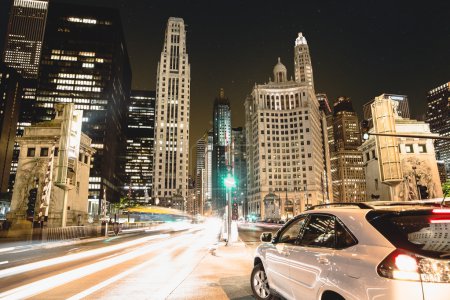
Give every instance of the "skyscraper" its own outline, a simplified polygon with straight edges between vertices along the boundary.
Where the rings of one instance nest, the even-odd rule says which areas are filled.
[[[168,20],[163,48],[158,66],[157,75],[156,104],[154,173],[153,196],[164,205],[169,205],[171,199],[187,198],[188,186],[189,146],[189,121],[190,99],[190,66],[186,46],[186,31],[183,19],[172,17]]]
[[[107,201],[117,201],[122,191],[124,170],[123,161],[126,146],[125,129],[126,106],[131,88],[131,72],[119,11],[111,8],[85,6],[56,2],[51,4],[47,20],[46,34],[41,58],[39,82],[36,98],[35,121],[44,121],[53,119],[55,103],[62,102],[74,103],[77,110],[83,110],[83,130],[92,140],[92,146],[97,151],[93,158],[92,168],[89,181],[89,201],[96,205],[103,198],[106,190]]]
[[[205,132],[207,144],[206,142],[205,165],[205,184],[204,182],[205,190],[204,211],[210,213],[212,212],[212,169],[213,163],[212,165],[213,151],[213,131],[211,128],[206,134]]]
[[[0,193],[6,193],[8,190],[8,184],[10,177],[10,172],[14,146],[14,142],[16,135],[16,128],[19,116],[20,102],[22,95],[22,77],[13,69],[0,64]]]
[[[5,46],[2,50],[2,60],[8,66],[15,69],[23,77],[22,84],[23,89],[19,115],[17,126],[17,136],[22,136],[25,127],[30,126],[33,120],[34,111],[33,109],[36,93],[37,82],[41,53],[49,4],[47,0],[12,0],[9,15],[8,26],[6,34]],[[11,171],[8,190],[12,191],[14,185],[17,166],[19,155],[19,146],[16,142],[14,146]]]
[[[450,135],[450,81],[429,91],[427,95],[427,105],[426,122],[430,124],[431,132],[440,134],[438,135],[449,137]],[[445,162],[447,173],[447,178],[450,177],[450,140],[436,140],[435,145],[436,155],[438,160],[441,160]]]
[[[306,39],[300,31],[295,42],[294,56],[295,70],[295,82],[306,85],[314,89],[313,72],[310,54],[308,45]]]
[[[205,168],[207,149],[207,138],[208,136],[206,132],[196,143],[196,157],[195,180],[195,192],[194,205],[193,209],[195,214],[203,214],[203,210],[205,201],[206,179],[206,168]]]
[[[146,195],[151,195],[152,189],[153,163],[154,132],[155,118],[155,91],[149,91],[132,90],[127,107],[126,135],[127,139],[125,162],[125,191],[131,199],[140,202],[147,202]]]
[[[7,66],[14,68],[22,77],[34,79],[37,78],[41,52],[45,29],[48,6],[48,0],[14,0],[11,8],[6,41],[3,56],[3,60]]]
[[[231,147],[231,112],[229,99],[225,95],[224,90],[220,89],[219,97],[215,97],[213,113],[213,146],[212,169],[212,179],[213,181],[212,186],[213,209],[219,212],[220,214],[224,212],[223,210],[226,205],[226,189],[224,185],[224,180],[227,176],[228,173],[232,174]]]
[[[244,217],[248,214],[247,211],[247,203],[246,199],[247,193],[247,174],[246,147],[245,130],[241,126],[236,128],[232,128],[232,165],[233,173],[236,183],[236,187],[234,193],[233,201],[236,202],[240,210],[239,217]]]
[[[332,111],[328,99],[327,95],[323,93],[316,94],[319,105],[319,109],[321,113],[322,140],[323,148],[322,152],[325,169],[323,170],[322,179],[322,185],[324,200],[324,202],[332,202],[333,200],[332,184],[331,171],[331,148],[330,150],[331,140],[334,144],[334,138],[330,140],[330,135],[333,136]]]
[[[361,135],[358,118],[353,108],[351,100],[346,97],[339,97],[334,104],[333,121],[334,147],[331,159],[331,170],[333,185],[333,199],[337,202],[354,202],[365,201],[365,177],[362,152],[357,149],[361,144]]]
[[[245,102],[247,153],[247,187],[248,213],[263,218],[286,218],[299,213],[309,206],[324,202],[323,175],[324,168],[321,116],[318,102],[312,86],[302,81],[287,81],[287,69],[279,60],[273,70],[274,80],[264,84],[257,84]],[[295,62],[298,58],[298,45],[306,45],[306,40],[302,39],[302,44],[296,43]]]

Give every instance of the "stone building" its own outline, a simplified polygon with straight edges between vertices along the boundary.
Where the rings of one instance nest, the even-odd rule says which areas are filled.
[[[325,166],[323,158],[323,141],[322,118],[317,99],[308,76],[304,77],[308,80],[288,80],[286,67],[279,60],[273,69],[274,79],[265,84],[256,84],[251,94],[245,102],[246,121],[245,125],[247,145],[246,153],[247,159],[247,192],[248,214],[262,218],[287,218],[299,213],[309,206],[325,202],[325,185],[323,173]],[[296,59],[296,68],[305,67],[298,62],[306,62]],[[302,36],[300,42],[297,38],[296,46],[307,41]],[[306,64],[309,66],[309,59]]]
[[[154,157],[153,196],[160,205],[186,199],[188,192],[189,143],[190,79],[190,65],[186,45],[186,27],[183,19],[170,17],[167,24],[163,48],[158,65],[155,113],[155,136]]]
[[[26,128],[23,136],[17,139],[20,147],[20,154],[10,212],[7,217],[11,224],[13,230],[28,229],[32,227],[30,222],[38,223],[42,226],[55,227],[87,224],[88,215],[88,197],[89,179],[91,164],[91,158],[95,151],[91,146],[91,139],[81,132],[82,111],[74,110],[73,104],[55,104],[56,118],[50,121],[42,122]]]
[[[372,129],[369,132],[370,138],[361,145],[359,149],[363,154],[366,178],[366,200],[406,201],[427,198],[437,198],[442,197],[442,188],[436,158],[433,140],[428,138],[419,138],[415,136],[423,135],[428,136],[433,135],[430,130],[430,125],[424,122],[400,117],[398,113],[394,111],[394,131],[389,133],[403,135],[413,135],[416,137],[408,137],[382,138],[382,140],[394,139],[395,141],[391,149],[389,157],[380,155],[380,151],[383,151],[383,146],[378,144],[376,137],[370,134],[376,129]],[[394,150],[398,153],[398,163],[399,169],[396,178],[388,172],[395,169],[395,165],[393,165]],[[381,97],[385,101],[389,101],[389,97],[385,98],[383,94]],[[384,176],[384,181],[382,174],[383,168],[386,168]],[[386,158],[390,159],[389,163]]]

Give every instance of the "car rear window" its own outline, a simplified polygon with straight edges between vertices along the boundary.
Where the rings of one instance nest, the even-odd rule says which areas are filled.
[[[426,209],[424,210],[417,210],[396,212],[390,211],[381,211],[375,210],[368,213],[366,217],[368,221],[396,247],[429,257],[450,259],[450,210],[446,209],[440,211],[435,209]]]

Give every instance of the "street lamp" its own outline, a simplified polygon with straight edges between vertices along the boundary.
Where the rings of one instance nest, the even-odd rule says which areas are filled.
[[[235,187],[236,183],[234,178],[229,172],[227,176],[224,180],[224,184],[226,188],[227,192],[228,199],[227,208],[227,236],[227,241],[226,246],[229,243],[231,235],[231,200],[232,196],[231,193],[231,189]]]

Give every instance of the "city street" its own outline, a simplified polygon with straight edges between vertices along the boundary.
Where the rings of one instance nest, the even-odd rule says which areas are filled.
[[[252,223],[239,226],[240,241],[228,246],[219,241],[219,222],[210,220],[204,223],[180,227],[181,231],[149,232],[138,235],[119,236],[87,243],[62,246],[49,249],[23,250],[0,250],[0,282],[0,299],[7,299],[97,299],[101,298],[116,299],[130,298],[139,299],[207,299],[211,297],[219,299],[252,299],[249,278],[252,266],[252,256],[262,231],[275,231],[272,227],[264,228]]]

